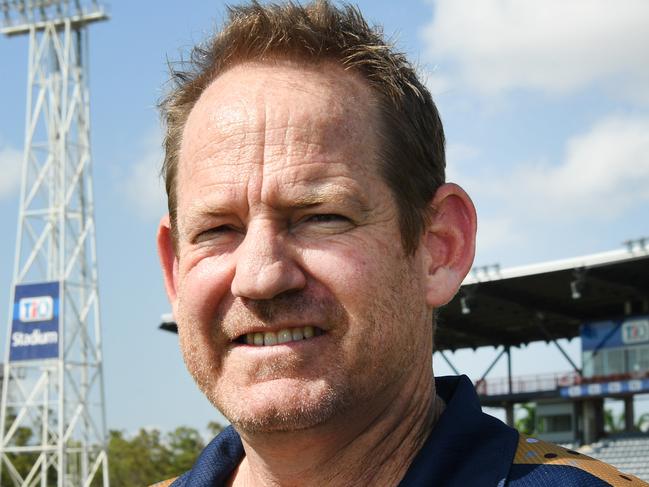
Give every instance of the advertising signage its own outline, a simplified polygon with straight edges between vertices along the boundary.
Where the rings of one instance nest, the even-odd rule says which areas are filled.
[[[631,345],[649,344],[649,316],[637,316],[616,320],[612,320],[588,323],[582,325],[580,333],[583,351],[588,351],[604,349],[625,347]]]
[[[60,282],[47,282],[45,283],[17,285],[15,289],[10,345],[9,361],[19,361],[57,358],[59,354],[59,312]]]
[[[595,383],[565,387],[560,389],[560,394],[562,397],[575,398],[582,397],[607,396],[619,394],[640,393],[649,392],[649,379],[631,379],[629,380],[614,381],[601,383]]]

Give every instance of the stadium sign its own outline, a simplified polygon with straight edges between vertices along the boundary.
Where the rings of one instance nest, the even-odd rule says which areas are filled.
[[[560,388],[560,396],[570,398],[585,397],[606,396],[620,394],[649,392],[649,379],[633,379],[628,380],[594,383]]]
[[[622,336],[622,340],[624,344],[632,344],[649,342],[649,319],[637,319],[633,320],[629,320],[623,323],[621,328]]]
[[[582,347],[582,351],[594,351],[604,349],[617,348],[644,343],[649,343],[649,315],[627,317],[626,319],[612,320],[584,323],[581,327],[580,334]]]
[[[9,361],[19,361],[55,358],[59,357],[59,306],[60,282],[47,282],[45,283],[17,285],[15,289],[11,336]]]

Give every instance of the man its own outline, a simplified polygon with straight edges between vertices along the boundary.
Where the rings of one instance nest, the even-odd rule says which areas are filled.
[[[203,392],[233,425],[211,442],[190,472],[162,485],[185,486],[242,485],[531,485],[527,464],[540,462],[523,455],[546,448],[521,440],[519,469],[512,466],[519,442],[518,432],[481,413],[471,383],[465,378],[434,379],[432,369],[434,310],[451,300],[472,265],[477,218],[472,202],[460,187],[444,182],[444,135],[435,104],[404,57],[391,49],[353,7],[336,8],[324,0],[302,7],[294,4],[232,7],[228,24],[209,44],[193,51],[193,70],[175,73],[175,87],[161,105],[166,126],[164,173],[170,212],[160,223],[158,242],[166,288],[178,326],[181,349],[188,368]],[[565,485],[574,485],[591,475],[583,466],[565,480]]]

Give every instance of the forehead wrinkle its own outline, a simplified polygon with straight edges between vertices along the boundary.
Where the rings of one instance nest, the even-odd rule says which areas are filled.
[[[266,132],[268,146],[282,146],[290,148],[300,148],[304,146],[330,150],[340,144],[340,141],[359,140],[365,135],[356,130],[358,125],[362,124],[362,119],[357,112],[340,109],[337,99],[325,106],[313,107],[317,110],[304,111],[299,108],[290,111],[286,120],[272,120]]]
[[[295,84],[297,78],[290,73],[282,73],[290,83],[277,84],[278,74],[272,70],[246,77],[251,83],[242,83],[238,78],[227,79],[235,74],[236,69],[217,78],[199,99],[200,109],[192,112],[185,128],[192,140],[188,145],[194,153],[186,155],[184,178],[190,185],[190,180],[204,180],[199,186],[198,200],[190,212],[200,211],[216,202],[208,193],[214,191],[245,195],[239,205],[249,212],[249,205],[261,204],[265,205],[294,185],[304,187],[332,176],[343,182],[346,173],[350,180],[361,175],[377,176],[375,163],[377,159],[375,124],[370,123],[376,114],[373,94],[365,84],[348,73],[332,79],[328,72],[306,70],[306,83]],[[328,197],[322,190],[319,195],[305,196],[299,204],[308,205]],[[275,103],[276,96],[285,96],[287,91],[298,94],[281,103]],[[330,166],[319,173],[304,169],[317,166],[319,162]],[[359,154],[354,150],[361,145],[372,148],[369,154]],[[310,81],[315,73],[320,86],[315,91]],[[330,200],[343,198],[342,194],[329,193]],[[358,130],[369,123],[371,130]],[[209,181],[216,178],[221,180],[210,186]],[[355,188],[357,193],[364,188]]]
[[[215,158],[219,158],[225,152],[224,149],[233,150],[239,154],[250,150],[259,149],[260,142],[251,137],[254,133],[236,134],[232,134],[223,134],[222,136],[209,139],[203,144],[196,148],[192,153],[188,154],[193,161],[209,160]],[[234,159],[239,160],[240,156]]]
[[[183,186],[183,180],[188,182],[194,179],[201,178],[202,174],[209,172],[211,176],[204,179],[208,180],[217,175],[224,175],[229,178],[229,182],[233,184],[244,180],[252,162],[261,165],[263,162],[259,155],[264,153],[262,143],[254,137],[255,133],[223,133],[213,130],[206,129],[214,134],[214,138],[202,136],[193,142],[205,141],[192,151],[181,150],[179,165],[183,170],[179,170],[179,186]],[[180,191],[179,197],[185,192]]]
[[[358,134],[358,130],[350,130],[349,126],[354,124],[344,117],[332,120],[326,116],[313,117],[313,112],[306,116],[305,123],[295,123],[302,117],[295,117],[288,124],[268,130],[264,150],[265,157],[263,171],[264,178],[280,178],[285,185],[295,184],[300,179],[307,180],[337,173],[341,176],[351,169],[365,175],[369,172],[374,172],[375,151],[361,155],[362,160],[356,160],[359,156],[354,149],[360,144],[367,143],[373,134]]]
[[[233,98],[229,103],[224,104],[219,101],[219,93],[213,82],[200,96],[190,111],[183,131],[181,143],[181,152],[185,151],[187,145],[198,148],[193,152],[208,148],[214,144],[219,144],[231,138],[242,137],[246,132],[243,128],[250,124],[253,115],[246,105],[245,100],[238,98]],[[246,127],[249,131],[254,127]]]
[[[266,138],[265,151],[266,158],[262,171],[265,182],[259,200],[274,206],[309,206],[329,202],[337,204],[345,204],[350,202],[364,213],[368,206],[363,190],[358,184],[354,177],[373,177],[375,166],[375,152],[361,156],[363,160],[353,160],[360,156],[354,150],[359,144],[368,143],[373,134],[357,130],[358,124],[343,115],[332,119],[326,115],[319,114],[315,118],[312,112],[308,114],[300,113],[285,126],[270,130],[272,136]],[[306,123],[296,123],[301,119],[306,117]]]
[[[271,153],[302,152],[310,153],[319,151],[322,146],[329,149],[336,146],[332,141],[347,140],[354,144],[361,142],[361,134],[352,128],[373,112],[373,97],[366,87],[349,72],[338,78],[318,77],[319,89],[314,91],[302,83],[297,83],[295,77],[286,75],[283,84],[278,87],[276,82],[278,74],[266,64],[255,64],[255,68],[262,72],[252,79],[253,86],[245,89],[241,96],[236,95],[245,88],[239,83],[233,84],[227,80],[239,70],[234,69],[216,79],[199,99],[200,109],[192,110],[191,119],[185,128],[191,128],[193,138],[206,141],[198,154],[218,152],[220,145],[229,146],[230,149],[251,144],[257,148],[272,149]],[[288,87],[292,93],[305,94],[319,106],[307,111],[297,100],[293,106],[277,105],[274,101],[276,91],[285,92]],[[194,127],[192,121],[200,119],[202,114],[210,120],[207,126]],[[318,73],[322,73],[321,68],[305,69],[301,73],[309,78]],[[265,155],[254,162],[263,163],[267,159]],[[370,103],[353,103],[362,99],[369,99]],[[224,92],[228,92],[227,102],[223,103]],[[228,87],[224,91],[221,87],[223,82]],[[250,93],[249,89],[255,93],[251,97],[245,95]],[[364,110],[354,109],[364,105]],[[300,142],[307,145],[302,149]]]

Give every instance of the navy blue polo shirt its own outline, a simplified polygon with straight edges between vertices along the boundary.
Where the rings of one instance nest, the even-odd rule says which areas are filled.
[[[446,408],[398,487],[432,486],[457,487],[487,486],[492,487],[584,486],[601,487],[616,485],[638,485],[649,485],[632,476],[623,475],[612,467],[571,450],[523,436],[496,418],[482,412],[478,397],[469,378],[464,375],[435,378],[437,394],[446,402]],[[245,454],[238,433],[230,426],[218,435],[203,451],[192,469],[174,481],[170,487],[214,487],[224,485]]]

